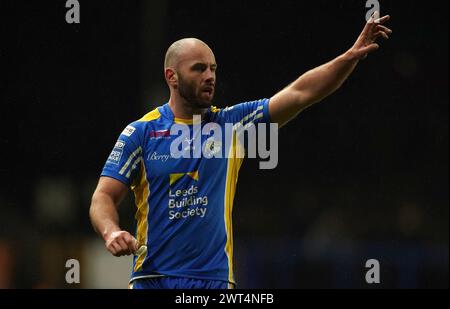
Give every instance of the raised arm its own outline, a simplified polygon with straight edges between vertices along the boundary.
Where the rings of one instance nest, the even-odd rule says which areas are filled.
[[[331,61],[308,72],[301,76],[291,84],[271,98],[269,106],[269,111],[272,122],[277,123],[282,126],[297,116],[302,111],[308,107],[320,101],[339,89],[344,82],[353,71],[360,60],[366,57],[370,53],[376,51],[379,47],[376,41],[380,36],[387,40],[392,32],[389,28],[382,25],[390,19],[388,15],[381,18],[377,18],[377,12],[367,23],[361,34],[353,46],[347,52]]]
[[[117,211],[118,207],[128,192],[128,187],[119,181],[115,179],[107,177],[101,177],[96,190],[93,195],[89,213],[92,224],[97,233],[104,239],[106,248],[115,256],[129,255],[135,253],[138,248],[137,240],[130,234],[119,227],[119,216]]]

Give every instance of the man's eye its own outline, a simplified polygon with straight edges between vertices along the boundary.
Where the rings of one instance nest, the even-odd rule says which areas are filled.
[[[195,71],[197,71],[201,72],[205,71],[206,68],[203,66],[196,66],[192,69]]]

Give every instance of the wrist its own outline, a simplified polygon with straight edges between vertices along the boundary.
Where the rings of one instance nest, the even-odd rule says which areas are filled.
[[[116,232],[120,231],[120,228],[117,226],[108,226],[110,227],[106,227],[102,232],[102,236],[105,242],[107,241],[114,232]]]
[[[343,60],[353,62],[359,62],[360,58],[360,56],[355,52],[353,48],[351,48],[342,55]]]

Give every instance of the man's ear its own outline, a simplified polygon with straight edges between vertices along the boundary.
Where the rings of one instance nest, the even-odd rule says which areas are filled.
[[[178,78],[177,73],[174,69],[170,68],[166,68],[165,71],[165,78],[168,84],[174,86],[174,87],[177,86],[178,82]]]

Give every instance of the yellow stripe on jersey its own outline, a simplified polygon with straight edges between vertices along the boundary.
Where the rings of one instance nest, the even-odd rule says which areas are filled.
[[[233,126],[233,132],[231,145],[228,157],[228,164],[227,169],[224,212],[225,227],[227,236],[227,242],[225,247],[225,251],[228,258],[228,264],[229,268],[228,281],[234,283],[233,264],[233,240],[232,217],[233,204],[238,178],[239,171],[242,165],[245,153],[245,148],[239,141],[237,134],[242,134],[242,130],[251,125],[254,121],[263,117],[263,106],[260,106],[251,113],[245,116]],[[243,125],[245,121],[250,121],[245,126]]]
[[[243,146],[239,144],[236,136],[236,132],[234,130],[231,145],[228,158],[227,174],[226,179],[226,187],[224,201],[224,214],[225,226],[227,237],[227,242],[225,247],[225,251],[228,259],[229,274],[228,275],[228,281],[234,283],[233,266],[233,239],[232,216],[233,204],[238,178],[239,169],[240,169],[244,158],[239,158],[237,154]]]
[[[174,118],[174,123],[178,124],[191,125],[193,124],[193,119],[188,119]]]
[[[141,177],[137,185],[132,187],[132,189],[134,192],[137,209],[135,217],[137,221],[137,231],[136,236],[137,240],[140,245],[147,244],[148,221],[148,217],[149,209],[148,199],[150,195],[150,191],[149,184],[147,180],[147,175],[144,163],[141,160]],[[135,272],[139,271],[142,267],[142,266],[147,254],[147,250],[137,258],[134,269]]]
[[[143,116],[139,121],[143,122],[147,122],[159,119],[161,116],[160,112],[159,112],[158,108],[157,108]]]

